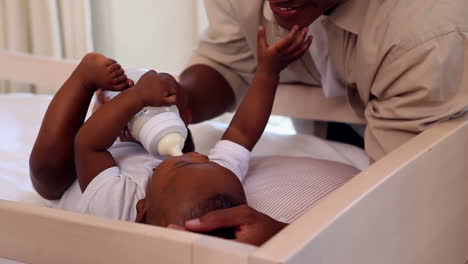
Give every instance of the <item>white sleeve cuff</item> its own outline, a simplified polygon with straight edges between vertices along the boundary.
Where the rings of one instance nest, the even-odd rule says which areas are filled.
[[[209,157],[210,160],[230,170],[238,177],[241,182],[243,181],[247,173],[251,154],[249,150],[242,146],[238,144],[228,140],[220,140],[210,152]]]

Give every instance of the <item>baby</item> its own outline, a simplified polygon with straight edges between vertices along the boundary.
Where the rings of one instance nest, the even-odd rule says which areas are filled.
[[[40,195],[49,200],[50,206],[78,212],[166,227],[173,224],[183,226],[186,220],[196,218],[210,211],[233,207],[247,203],[241,183],[247,172],[250,153],[262,134],[269,118],[279,80],[279,73],[290,63],[301,57],[311,44],[312,39],[306,37],[307,29],[299,30],[296,25],[287,37],[270,46],[266,41],[264,28],[260,27],[258,41],[258,66],[250,88],[221,140],[207,156],[192,152],[176,157],[153,157],[139,144],[132,142],[115,142],[130,119],[145,106],[165,106],[177,103],[178,84],[174,78],[167,74],[148,71],[135,85],[126,76],[122,68],[114,61],[99,54],[91,53],[86,56],[54,97],[46,114],[30,158],[31,180]],[[122,91],[116,98],[101,107],[83,124],[93,93],[99,88],[105,90]]]

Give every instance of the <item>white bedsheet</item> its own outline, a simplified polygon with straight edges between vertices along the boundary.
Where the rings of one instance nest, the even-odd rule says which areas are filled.
[[[39,204],[41,200],[34,191],[29,178],[29,172],[28,159],[43,116],[51,98],[50,96],[38,96],[26,94],[14,94],[12,95],[0,95],[0,123],[2,124],[0,130],[0,199],[18,201],[36,204]]]
[[[28,158],[44,114],[52,97],[44,95],[18,94],[0,95],[0,199],[10,200],[36,204],[41,204],[41,200],[34,191],[29,179]],[[253,156],[278,155],[310,157],[315,158],[336,161],[355,166],[358,170],[368,166],[368,158],[362,150],[349,145],[331,142],[309,135],[301,135],[287,136],[266,132],[253,152]],[[210,121],[191,127],[197,149],[200,153],[207,153],[221,136],[226,124]]]

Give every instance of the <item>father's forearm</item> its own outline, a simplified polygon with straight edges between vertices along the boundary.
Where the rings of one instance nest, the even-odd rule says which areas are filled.
[[[184,94],[188,95],[188,105],[192,113],[192,123],[198,123],[213,118],[222,114],[235,103],[235,96],[231,86],[221,74],[211,67],[206,65],[195,65],[186,69],[180,76],[179,81]]]

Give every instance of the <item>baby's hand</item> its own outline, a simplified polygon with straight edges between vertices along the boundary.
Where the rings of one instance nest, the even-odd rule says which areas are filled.
[[[176,80],[170,75],[165,73],[157,73],[154,69],[144,74],[136,84],[133,88],[135,90],[145,106],[167,106],[171,105],[176,104],[176,94],[178,90],[178,84]]]
[[[309,48],[312,42],[312,35],[306,38],[308,30],[307,27],[298,32],[299,28],[296,24],[288,35],[288,36],[272,45],[268,45],[266,38],[265,28],[261,25],[258,32],[258,48],[257,46],[258,61],[257,72],[266,72],[276,74],[278,74],[291,63],[303,56],[303,55]]]

